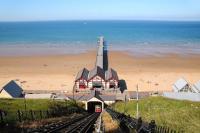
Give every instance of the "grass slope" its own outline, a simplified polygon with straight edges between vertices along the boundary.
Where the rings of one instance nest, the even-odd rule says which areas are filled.
[[[27,113],[26,113],[28,118],[30,119],[31,117],[30,111],[28,110],[32,110],[36,112],[34,116],[35,116],[37,120],[37,118],[40,118],[40,110],[44,112],[45,112],[48,110],[53,110],[57,112],[61,111],[62,110],[75,110],[79,109],[79,107],[83,106],[79,103],[75,104],[74,102],[70,101],[55,101],[47,99],[26,99],[26,109]],[[12,123],[14,123],[19,120],[17,119],[19,118],[17,112],[18,110],[23,111],[25,110],[25,104],[24,99],[0,99],[0,110],[4,110],[2,111],[6,112],[6,116],[4,117],[4,121]],[[48,114],[44,113],[43,115],[45,116]]]
[[[148,121],[148,122],[151,120],[155,120],[158,125],[162,126],[166,126],[176,130],[182,130],[188,133],[190,132],[199,133],[200,129],[200,102],[196,102],[184,101],[174,100],[161,97],[148,97],[150,98],[146,98],[139,101],[139,113],[143,120]],[[124,112],[124,110],[133,117],[137,116],[136,115],[136,101],[131,101],[126,103],[126,108],[124,102],[119,102],[113,105],[113,109],[114,107],[116,111]]]
[[[26,106],[27,110],[46,110],[57,105],[62,106],[60,107],[64,107],[71,106],[72,104],[72,102],[68,101],[67,102],[59,101],[55,101],[47,99],[26,99]],[[24,110],[25,108],[24,99],[0,99],[0,109],[6,111],[11,111]]]

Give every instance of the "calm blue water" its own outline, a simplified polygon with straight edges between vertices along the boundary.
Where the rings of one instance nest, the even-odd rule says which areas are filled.
[[[24,51],[30,51],[38,53],[56,53],[54,54],[63,53],[77,53],[86,51],[92,49],[96,48],[97,41],[97,37],[103,35],[107,41],[108,47],[111,50],[117,50],[128,51],[132,53],[141,54],[149,53],[154,54],[160,54],[169,52],[174,52],[186,54],[195,53],[200,53],[200,22],[174,22],[152,21],[54,21],[50,22],[0,22],[0,53],[6,54],[29,54]]]

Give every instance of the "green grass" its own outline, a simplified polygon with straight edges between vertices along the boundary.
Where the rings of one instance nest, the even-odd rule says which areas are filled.
[[[22,99],[0,99],[0,109],[4,110],[5,111],[11,111],[24,110],[25,108],[24,100]],[[26,100],[27,110],[47,110],[50,105],[51,105],[52,101],[44,99],[38,100],[37,100],[28,99]]]
[[[71,101],[63,102],[65,101],[55,101],[47,99],[26,99],[26,106],[27,110],[46,110],[55,106],[58,105],[65,107],[73,105]],[[4,110],[5,111],[11,111],[24,110],[25,108],[24,99],[0,99],[0,109]]]
[[[196,102],[184,101],[174,100],[161,97],[148,97],[150,98],[146,98],[139,101],[139,113],[143,120],[148,121],[148,122],[151,120],[155,120],[157,125],[170,127],[172,129],[185,131],[186,133],[190,133],[194,132],[195,133],[199,133],[200,129],[200,102]],[[124,107],[125,105],[123,102],[119,102],[113,105],[113,108],[115,108],[115,110],[120,112],[124,112],[124,109],[126,110],[127,114],[129,114],[133,117],[137,116],[136,115],[136,101],[129,101],[131,102],[127,102],[126,107],[125,109]]]
[[[40,110],[44,112],[44,116],[46,116],[45,113],[45,111],[49,110],[53,110],[56,112],[58,112],[62,110],[70,110],[75,109],[75,110],[82,106],[80,103],[74,104],[74,102],[70,101],[57,101],[46,99],[26,99],[26,111],[28,111],[27,114],[29,114],[28,118],[29,116],[30,118],[30,112],[29,112],[30,110],[35,111],[35,117],[38,118],[39,118],[39,112]],[[18,116],[17,112],[18,110],[23,111],[25,110],[25,104],[24,99],[0,99],[0,110],[1,110],[5,111],[7,115],[6,116],[4,120],[8,122],[14,123],[18,120]]]

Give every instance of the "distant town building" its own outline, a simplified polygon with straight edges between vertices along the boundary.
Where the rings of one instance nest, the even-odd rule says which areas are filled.
[[[41,94],[43,93],[40,93],[36,94],[25,94],[25,98],[28,99],[54,99],[55,95],[56,94],[47,93]]]
[[[129,100],[136,100],[137,98],[137,92],[135,91],[128,91],[127,94],[128,92],[128,96]],[[138,92],[138,98],[140,99],[145,98],[150,96],[150,92]]]
[[[56,94],[53,98],[53,100],[65,100],[63,101],[72,100],[68,98],[65,94],[61,93],[60,94]]]
[[[19,98],[23,97],[23,91],[21,87],[13,80],[12,80],[4,86],[0,91],[0,98]]]
[[[76,77],[74,87],[74,91],[78,92],[82,91],[86,92],[84,91],[96,90],[100,91],[105,90],[119,90],[119,80],[117,72],[112,68],[108,68],[108,57],[107,48],[103,37],[100,37],[98,43],[98,47],[95,66],[92,70],[89,71],[88,69],[84,68],[78,72],[77,76]]]

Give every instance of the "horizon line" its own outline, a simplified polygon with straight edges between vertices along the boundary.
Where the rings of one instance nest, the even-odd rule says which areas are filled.
[[[53,20],[2,20],[4,21],[0,20],[0,22],[48,22],[63,21],[159,21],[157,22],[161,21],[160,22],[164,21],[167,22],[165,21],[172,22],[200,22],[200,19],[187,19],[189,20],[181,19],[59,19],[55,20],[51,19]]]

